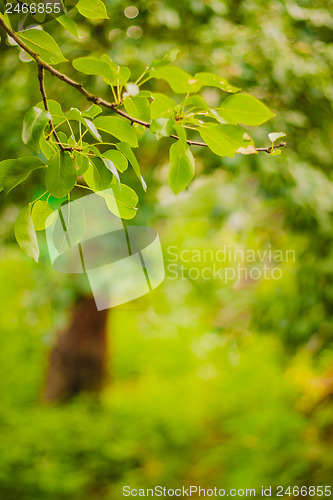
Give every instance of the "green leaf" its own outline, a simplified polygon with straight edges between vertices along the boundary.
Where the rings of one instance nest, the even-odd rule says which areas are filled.
[[[70,120],[75,120],[81,123],[86,127],[87,127],[90,132],[95,139],[100,142],[102,142],[102,138],[93,122],[82,116],[82,113],[76,108],[71,108],[66,114],[67,119]]]
[[[173,192],[177,194],[187,187],[187,186],[192,179],[194,175],[195,165],[195,161],[191,152],[189,148],[182,150],[177,142],[173,144],[170,148],[169,165],[169,172],[168,176],[169,184]]]
[[[206,102],[202,97],[198,95],[188,97],[185,101],[186,107],[192,109],[196,109],[202,111],[209,111],[210,109],[209,105]]]
[[[82,116],[86,117],[87,118],[93,119],[99,114],[102,112],[102,108],[99,106],[95,104],[93,104],[88,110],[84,111],[81,112]]]
[[[109,19],[104,3],[100,0],[80,0],[76,7],[80,14],[87,18],[94,19]]]
[[[53,143],[52,146],[50,141],[46,141],[45,137],[41,136],[39,143],[40,149],[45,158],[46,162],[59,150],[59,147]]]
[[[162,79],[166,81],[170,86],[173,91],[177,93],[194,93],[201,89],[201,85],[199,81],[183,70],[175,66],[165,66],[160,68],[151,70],[150,74],[152,78]]]
[[[91,158],[91,164],[88,170],[84,173],[84,178],[88,186],[92,188],[95,191],[101,191],[109,187],[112,181],[113,176],[111,172],[105,165],[102,159],[93,157],[95,158]]]
[[[29,144],[37,151],[39,151],[39,141],[47,124],[51,118],[51,114],[38,108],[34,107],[25,114],[23,125],[22,139],[25,144]]]
[[[173,116],[175,113],[175,108],[177,107],[177,103],[171,98],[159,93],[152,93],[153,100],[150,107],[151,111],[151,119],[160,118],[167,118]]]
[[[112,84],[115,85],[120,85],[122,86],[126,84],[126,83],[129,79],[131,74],[129,68],[125,66],[120,66],[111,60],[109,56],[107,54],[103,54],[101,57],[101,61],[102,61],[107,64],[111,69],[115,76],[114,80]]]
[[[150,129],[151,132],[156,135],[156,139],[158,140],[163,137],[169,137],[172,133],[176,122],[174,119],[168,118],[159,118],[152,120],[151,124]]]
[[[43,59],[46,63],[54,65],[63,62],[68,61],[63,55],[58,45],[51,35],[44,31],[35,29],[28,29],[30,30],[21,31],[18,36],[34,51]]]
[[[53,124],[55,126],[65,121],[66,119],[65,114],[62,109],[60,104],[56,101],[48,99],[48,103],[49,111],[51,115]],[[42,101],[35,106],[43,111],[44,111],[44,104]]]
[[[36,233],[34,227],[33,222],[31,216],[31,203],[21,210],[16,221],[15,226],[15,236],[18,243],[21,248],[28,256],[32,258],[37,262],[39,258],[39,251]]]
[[[151,121],[150,120],[150,108],[149,103],[147,99],[140,96],[128,98],[124,101],[124,106],[128,114],[134,118],[147,122]]]
[[[184,152],[187,147],[187,142],[186,144],[187,137],[186,130],[182,124],[176,123],[174,126],[175,131],[179,138],[178,141],[178,148],[179,152]]]
[[[77,26],[73,19],[72,19],[68,16],[65,14],[62,15],[57,17],[56,16],[56,20],[70,33],[77,38],[79,38],[79,36]]]
[[[38,200],[33,206],[31,214],[32,220],[36,231],[40,231],[46,229],[50,225],[51,225],[54,219],[51,217],[49,218],[50,215],[54,213],[47,200],[41,201],[43,200]]]
[[[9,159],[1,162],[0,163],[0,192],[3,191],[4,187],[3,184],[8,170],[14,160]]]
[[[105,116],[101,116],[96,118],[93,122],[97,129],[101,130],[108,133],[112,135],[121,141],[127,142],[129,146],[133,147],[137,147],[138,143],[136,135],[134,129],[124,120],[120,118],[116,117]]]
[[[6,167],[6,173],[3,182],[3,188],[7,194],[13,189],[27,179],[32,171],[41,168],[46,167],[45,163],[39,159],[34,157],[27,157],[18,159],[14,160],[6,160],[5,169]]]
[[[140,168],[137,160],[132,150],[128,144],[123,142],[120,142],[116,144],[117,149],[125,156],[131,165],[137,176],[141,181],[142,178]]]
[[[65,152],[59,151],[49,160],[48,167],[46,173],[46,187],[50,194],[51,194],[56,198],[62,198],[72,191],[77,179],[77,172],[72,158]]]
[[[95,57],[84,57],[73,60],[72,64],[74,68],[82,73],[89,75],[93,75],[102,77],[106,83],[110,85],[114,85],[116,81],[117,75],[107,62],[103,62],[103,61]]]
[[[157,68],[161,66],[167,65],[174,62],[177,59],[180,52],[179,48],[174,48],[165,54],[163,58],[155,60],[150,64],[150,68],[153,69]]]
[[[239,123],[256,126],[260,125],[275,116],[261,101],[252,96],[244,94],[236,94],[225,99],[217,110],[220,115],[229,123],[234,124]]]
[[[202,72],[203,73],[199,73],[195,74],[194,78],[197,79],[201,86],[209,86],[218,88],[227,92],[233,93],[239,91],[240,89],[231,85],[227,80],[215,74]]]
[[[87,119],[84,119],[85,124],[93,137],[97,140],[97,141],[102,142],[102,138],[93,122]]]
[[[124,172],[128,167],[128,162],[126,157],[121,152],[114,150],[110,150],[103,153],[103,156],[113,162],[113,163],[117,168],[120,172]]]
[[[75,163],[78,168],[77,172],[77,176],[81,176],[82,175],[88,170],[89,166],[89,161],[87,157],[81,154],[78,154],[75,158]]]
[[[272,156],[281,155],[282,153],[280,149],[274,149],[274,150],[270,152],[271,157]]]
[[[286,136],[286,134],[282,132],[276,132],[274,133],[270,133],[268,134],[269,140],[273,143],[278,140]]]
[[[112,161],[107,158],[103,158],[103,161],[106,167],[114,176],[119,186],[120,184],[120,177],[117,169]]]
[[[105,199],[107,205],[109,209],[113,214],[122,218],[123,219],[131,219],[135,216],[137,212],[137,208],[135,208],[138,202],[138,197],[134,190],[128,186],[123,184],[118,185],[114,184],[112,187],[112,193],[110,188],[107,193],[100,193]]]
[[[199,130],[201,136],[209,148],[216,154],[220,156],[226,156],[233,157],[237,149],[241,147],[247,147],[249,142],[244,138],[245,130],[240,127],[232,125],[224,125],[209,123],[205,123]]]

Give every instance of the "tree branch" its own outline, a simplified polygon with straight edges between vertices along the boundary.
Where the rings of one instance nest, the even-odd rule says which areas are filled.
[[[24,42],[19,37],[4,21],[0,16],[0,24],[7,34],[29,55],[36,61],[39,71],[39,78],[41,90],[43,96],[44,106],[47,105],[47,100],[44,85],[44,69],[52,75],[71,86],[81,93],[87,100],[96,104],[112,110],[119,115],[130,121],[131,124],[136,123],[141,125],[146,128],[150,128],[150,123],[135,118],[129,115],[125,112],[117,108],[117,105],[95,95],[86,90],[83,85],[75,81],[66,75],[60,72],[46,62]],[[281,142],[280,144],[264,148],[254,148],[259,152],[271,153],[275,149],[287,146],[285,142]],[[197,141],[187,140],[187,144],[192,145],[207,147],[206,143]],[[54,135],[62,150],[71,150],[74,148],[63,148],[52,125]],[[171,138],[178,140],[180,138],[176,135],[170,135]],[[41,76],[40,70],[43,70],[43,76],[41,81],[40,74]]]
[[[40,91],[42,95],[45,111],[49,112],[49,108],[47,98],[44,82],[44,69],[39,63],[38,65],[38,78],[40,86]],[[74,147],[64,147],[61,142],[55,129],[51,118],[49,121],[50,129],[50,133],[54,135],[56,142],[62,151],[72,151]]]

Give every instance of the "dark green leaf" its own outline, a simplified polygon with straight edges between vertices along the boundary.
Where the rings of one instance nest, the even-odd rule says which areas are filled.
[[[55,198],[62,198],[72,191],[77,179],[77,172],[72,158],[65,152],[58,151],[49,161],[46,173],[46,188]]]
[[[29,176],[31,172],[37,169],[41,168],[46,167],[46,164],[39,159],[34,157],[26,157],[15,160],[6,160],[5,168],[7,169],[3,182],[3,188],[7,194],[14,188],[26,180]]]
[[[101,191],[108,188],[110,186],[113,177],[111,172],[105,165],[101,158],[91,158],[91,164],[88,170],[84,173],[84,178],[88,186],[92,188],[95,191]]]

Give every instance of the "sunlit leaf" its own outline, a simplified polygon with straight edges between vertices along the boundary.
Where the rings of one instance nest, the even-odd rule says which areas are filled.
[[[115,117],[105,116],[101,116],[96,118],[93,122],[97,129],[108,133],[112,135],[121,141],[127,142],[129,146],[133,147],[137,147],[138,143],[136,135],[134,130],[127,121],[121,118]]]
[[[153,100],[150,107],[151,109],[151,119],[160,118],[165,118],[173,116],[175,109],[177,106],[176,102],[171,98],[162,94],[158,93],[152,94]]]
[[[108,17],[105,5],[102,0],[79,0],[79,2],[76,6],[80,14],[87,18],[94,19],[108,19]]]
[[[118,151],[114,150],[110,150],[103,153],[103,156],[113,162],[113,163],[120,172],[124,172],[128,167],[128,161],[124,154]]]
[[[173,144],[170,148],[169,165],[169,172],[168,176],[169,184],[173,192],[177,194],[187,187],[194,175],[195,165],[195,161],[191,152],[189,148],[183,150],[179,148],[178,142]]]
[[[78,30],[75,21],[65,14],[56,17],[56,20],[70,33],[77,38],[79,38]]]
[[[200,81],[201,86],[209,86],[218,88],[227,92],[233,93],[239,91],[240,89],[232,85],[225,79],[215,74],[202,72],[203,73],[199,73],[195,74],[194,78],[198,80],[199,83]]]
[[[21,31],[19,35],[21,39],[47,63],[54,65],[63,62],[67,60],[63,55],[58,45],[51,35],[45,31],[34,29],[28,29],[30,30]]]
[[[164,66],[157,69],[152,69],[150,73],[153,78],[162,79],[168,82],[172,90],[177,93],[194,93],[200,90],[201,85],[199,81],[183,70],[175,66]]]
[[[200,129],[199,131],[202,138],[211,150],[217,155],[233,157],[236,151],[241,147],[247,148],[248,142],[244,137],[245,130],[240,127],[232,125],[224,125],[209,123],[205,123]]]
[[[108,191],[99,193],[105,198],[107,206],[112,213],[124,219],[132,219],[136,215],[137,211],[136,206],[138,202],[138,197],[134,190],[128,186],[123,184],[118,185],[114,184],[111,189],[107,190]]]
[[[132,117],[146,122],[150,122],[150,107],[147,99],[142,97],[139,94],[139,96],[128,98],[124,101],[124,106],[128,114]]]
[[[234,124],[239,123],[256,126],[260,125],[275,116],[268,108],[267,106],[253,96],[242,94],[236,94],[238,95],[233,95],[225,99],[217,110],[220,115],[229,123]]]

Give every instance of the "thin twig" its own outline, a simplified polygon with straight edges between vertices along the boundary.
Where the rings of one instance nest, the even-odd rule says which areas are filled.
[[[40,86],[40,92],[41,92],[45,110],[49,113],[49,109],[47,97],[44,82],[44,68],[39,63],[38,65],[38,78]],[[71,151],[74,149],[71,147],[65,147],[63,146],[55,129],[51,117],[49,120],[50,129],[50,133],[54,135],[56,142],[62,151]]]
[[[102,98],[95,95],[86,90],[83,85],[77,82],[66,75],[60,72],[47,63],[34,51],[26,44],[19,37],[4,21],[0,16],[0,24],[9,36],[29,55],[35,60],[39,68],[42,68],[57,78],[71,86],[81,93],[88,101],[112,110],[119,115],[130,121],[131,124],[136,123],[141,125],[146,128],[150,128],[151,123],[132,117],[125,112],[117,108],[117,103],[111,103]],[[254,148],[259,152],[271,153],[275,149],[287,146],[285,142],[281,142],[279,145],[262,148]],[[206,143],[197,141],[187,140],[187,144],[192,145],[207,147]],[[180,138],[176,135],[170,135],[171,138],[178,140]]]

